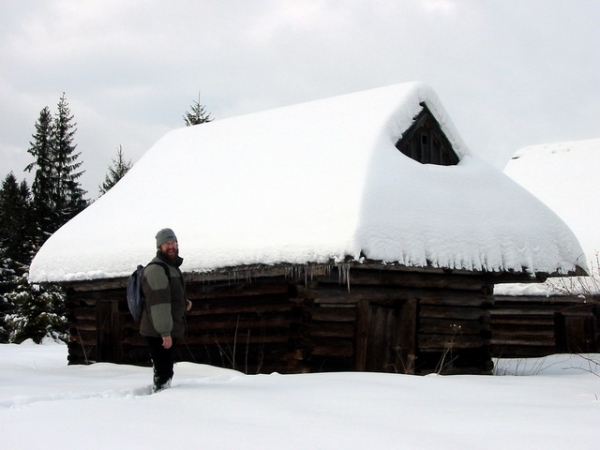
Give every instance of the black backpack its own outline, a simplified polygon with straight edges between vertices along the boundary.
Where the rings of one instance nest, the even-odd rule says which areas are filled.
[[[128,308],[135,321],[141,321],[142,315],[145,305],[145,297],[142,288],[142,278],[145,267],[139,264],[137,268],[130,276],[127,282],[126,295]],[[151,262],[147,265],[155,264],[163,267],[168,280],[170,276],[169,270],[166,264],[158,262]]]

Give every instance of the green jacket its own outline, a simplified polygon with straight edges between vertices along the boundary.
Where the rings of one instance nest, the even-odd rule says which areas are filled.
[[[156,257],[151,261],[166,264],[169,269],[170,276],[168,280],[162,265],[155,264],[147,265],[144,271],[142,282],[142,288],[146,298],[146,302],[140,325],[140,333],[145,336],[157,337],[168,336],[175,338],[182,338],[185,332],[186,324],[185,319],[187,304],[185,292],[185,285],[180,269],[183,259],[178,257],[176,261],[171,261],[157,253]]]

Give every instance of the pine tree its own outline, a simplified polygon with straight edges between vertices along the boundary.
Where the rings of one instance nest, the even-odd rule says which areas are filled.
[[[32,214],[30,192],[29,187],[24,179],[19,185],[16,178],[12,172],[7,175],[0,188],[0,248],[2,248],[3,256],[10,259],[16,265],[24,266],[29,264],[33,255],[33,245]]]
[[[64,92],[57,106],[58,111],[55,117],[51,143],[52,153],[52,201],[54,208],[55,227],[53,232],[84,209],[88,203],[84,197],[86,193],[78,180],[83,174],[84,170],[79,170],[83,162],[77,161],[81,153],[75,153],[77,145],[73,143],[76,130],[76,125],[73,120]]]
[[[31,250],[30,257],[44,242],[55,231],[87,206],[86,193],[82,188],[78,180],[84,172],[80,168],[82,163],[78,161],[80,153],[75,153],[77,147],[74,143],[75,125],[64,92],[58,104],[57,114],[52,118],[47,107],[42,110],[35,126],[36,130],[28,151],[36,160],[25,168],[30,171],[35,168],[35,177],[32,189],[33,218],[20,224],[31,223],[35,224],[35,232],[30,244]],[[38,342],[48,334],[55,338],[65,338],[67,331],[64,294],[58,285],[32,285],[27,280],[30,259],[19,270],[5,271],[6,286],[10,287],[3,296],[5,308],[4,321],[4,337],[8,333],[10,341],[17,342],[30,338]],[[0,263],[6,265],[11,261],[5,257]]]
[[[189,111],[183,116],[186,126],[191,126],[209,122],[210,122],[214,119],[210,117],[210,113],[206,112],[205,107],[200,104],[200,93],[199,95],[198,102],[194,101],[191,107],[191,111]]]
[[[6,320],[7,315],[14,313],[15,307],[11,294],[15,290],[19,279],[27,272],[33,253],[34,231],[32,227],[32,216],[29,187],[24,179],[19,185],[12,171],[7,175],[0,188],[0,342],[7,342],[11,329]]]
[[[44,337],[49,336],[57,340],[66,340],[68,332],[68,321],[66,317],[65,297],[61,289],[56,285],[33,285],[28,282],[26,274],[18,279],[16,289],[6,295],[14,306],[14,312],[5,316],[5,321],[10,332],[9,337],[10,342],[20,343],[27,339],[32,339],[39,344]]]
[[[104,194],[114,186],[129,170],[132,166],[131,161],[125,161],[121,145],[119,148],[117,155],[117,159],[112,159],[113,165],[109,167],[109,171],[105,178],[104,183],[99,187],[100,195]]]
[[[10,258],[5,257],[3,250],[0,246],[0,343],[7,343],[9,340],[10,332],[10,328],[6,321],[6,316],[10,314],[14,313],[15,308],[10,295],[10,292],[14,291],[15,286],[14,281],[16,275],[14,269],[11,268],[13,264]]]
[[[36,232],[34,240],[34,245],[39,248],[51,234],[55,231],[56,227],[52,219],[55,208],[53,202],[53,159],[52,138],[54,134],[54,122],[52,116],[47,106],[41,110],[38,120],[35,125],[36,133],[32,136],[33,140],[30,144],[28,152],[36,159],[24,169],[30,172],[35,168],[35,177],[32,185],[33,205],[33,222],[36,226]]]

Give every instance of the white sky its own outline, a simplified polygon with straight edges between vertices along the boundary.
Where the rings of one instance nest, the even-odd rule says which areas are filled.
[[[600,59],[596,57],[600,42],[597,19],[600,15],[600,2],[592,0],[543,0],[463,1],[441,0],[403,1],[315,0],[198,1],[116,0],[99,2],[27,0],[0,2],[0,177],[12,170],[20,178],[27,175],[21,170],[32,160],[26,151],[40,110],[47,105],[53,110],[64,91],[78,126],[76,140],[86,172],[81,181],[93,199],[120,144],[134,162],[167,131],[184,125],[182,116],[202,90],[202,102],[217,119],[412,80],[425,81],[435,89],[470,149],[502,168],[514,150],[531,144],[597,138],[600,121]]]

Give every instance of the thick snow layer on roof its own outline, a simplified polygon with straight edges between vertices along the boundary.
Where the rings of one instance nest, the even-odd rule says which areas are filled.
[[[600,174],[600,139],[587,140],[526,147],[516,152],[505,168],[505,173],[545,203],[564,220],[577,237],[589,261],[595,258],[600,249],[600,199],[598,181]]]
[[[300,264],[339,261],[348,256],[409,265],[499,271],[503,270],[555,272],[572,270],[583,252],[569,228],[538,200],[499,171],[472,155],[466,148],[433,91],[421,83],[408,83],[222,120],[172,131],[159,140],[114,188],[55,233],[40,250],[31,265],[30,278],[33,282],[80,280],[128,275],[140,263],[146,263],[155,254],[155,232],[164,227],[173,228],[178,236],[184,271],[206,271],[226,267],[253,264]],[[423,165],[403,155],[394,145],[419,112],[424,101],[439,123],[461,160],[457,166]]]
[[[598,255],[600,251],[600,234],[598,230],[600,222],[600,209],[598,179],[600,172],[600,139],[588,140],[529,146],[517,151],[505,168],[505,173],[545,203],[564,220],[577,237],[585,253],[585,257],[592,277],[575,278],[567,280],[552,280],[537,287],[537,294],[548,295],[582,290],[584,292],[597,292],[600,287],[598,279]],[[518,284],[502,286],[496,289],[497,293],[516,295],[533,293],[530,288],[526,290]]]

